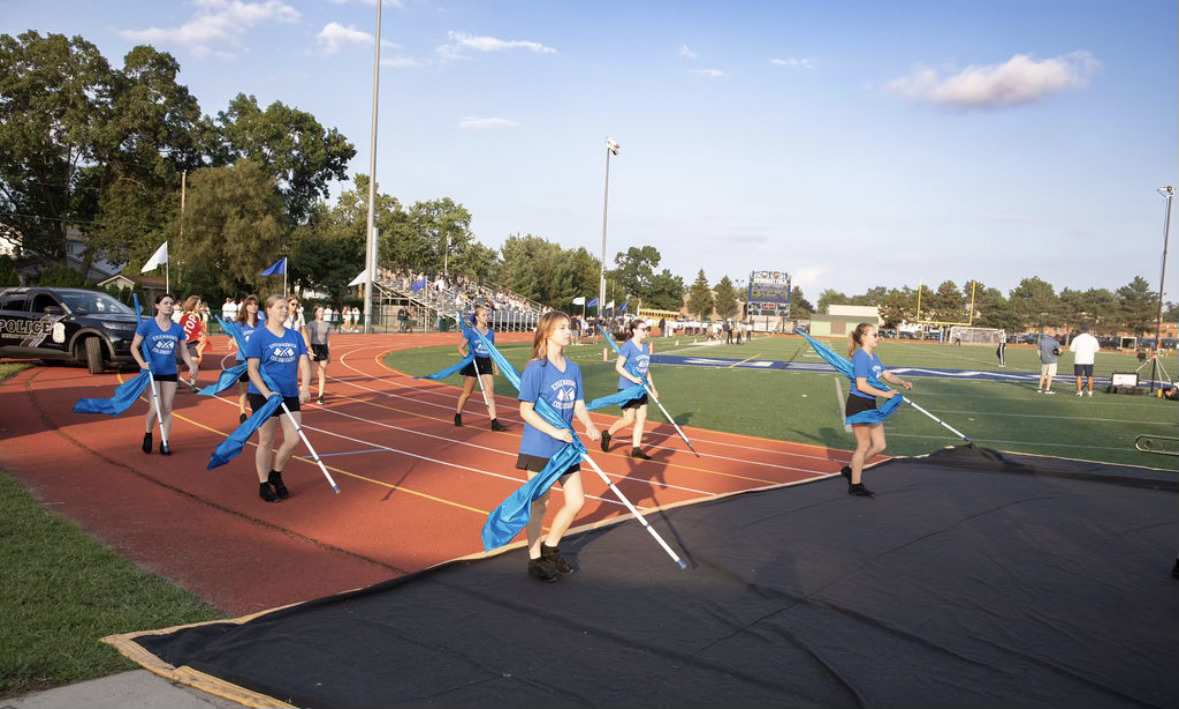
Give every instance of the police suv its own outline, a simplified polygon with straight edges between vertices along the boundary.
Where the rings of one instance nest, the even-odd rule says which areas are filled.
[[[131,341],[135,334],[137,319],[132,309],[105,293],[73,288],[23,287],[0,290],[0,356],[85,363],[91,373],[101,373],[107,363],[116,366],[133,362],[130,352]]]

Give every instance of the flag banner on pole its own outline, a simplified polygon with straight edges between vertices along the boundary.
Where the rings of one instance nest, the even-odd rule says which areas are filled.
[[[217,383],[213,386],[206,386],[196,393],[202,396],[213,396],[234,386],[240,379],[241,375],[247,372],[248,365],[244,360],[242,363],[223,370],[219,376]],[[245,342],[240,330],[235,322],[223,320],[220,316],[215,316],[223,331],[233,339],[240,351],[244,352]]]
[[[594,298],[586,304],[588,308],[589,307],[597,306],[599,302],[599,299],[595,298]]]
[[[610,309],[608,308],[613,308],[615,304],[615,300],[610,300],[610,301],[606,303],[605,308]]]
[[[104,414],[116,416],[124,412],[135,402],[150,383],[151,374],[149,370],[142,370],[140,374],[117,387],[113,397],[105,399],[99,398],[83,398],[78,400],[73,409],[74,413]]]
[[[369,280],[368,271],[367,269],[362,272],[347,285],[350,286],[356,286],[366,284]]]
[[[854,383],[855,379],[854,369],[852,363],[840,355],[814,339],[805,332],[799,331],[815,350],[821,358]],[[867,423],[876,423],[881,422],[891,416],[905,399],[899,393],[895,397],[888,399],[876,409],[862,412],[844,419],[846,424]],[[892,390],[889,386],[874,377],[867,377],[867,383],[872,387],[885,390]]]
[[[282,275],[286,274],[287,257],[283,257],[271,266],[260,273],[261,276]]]
[[[587,409],[593,411],[613,405],[621,405],[645,395],[646,390],[642,384],[636,384],[628,388],[607,396],[598,398],[587,404]]]
[[[489,514],[481,534],[485,552],[506,544],[529,522],[532,503],[544,494],[568,468],[582,459],[588,452],[575,433],[544,399],[537,399],[534,410],[547,422],[557,428],[568,430],[573,434],[573,441],[562,448],[551,458],[543,471],[522,485]],[[518,391],[522,380],[513,366],[483,334],[475,330],[477,335],[487,349],[500,371]]]
[[[425,288],[427,284],[427,280],[424,276],[417,281],[415,281],[411,286],[411,292],[415,293]]]
[[[141,269],[141,273],[146,273],[168,262],[168,243],[166,240],[148,260]]]
[[[473,362],[475,356],[473,352],[468,352],[467,356],[457,363],[447,368],[431,374],[418,376],[413,379],[421,379],[442,380],[458,372]]]
[[[627,303],[623,303],[618,308],[619,312],[625,312],[627,309]]]
[[[586,303],[586,299],[583,295],[572,299],[572,304],[577,305],[583,305]]]

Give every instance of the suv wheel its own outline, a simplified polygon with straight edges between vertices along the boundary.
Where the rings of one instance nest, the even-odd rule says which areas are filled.
[[[103,349],[101,340],[96,337],[88,337],[84,341],[86,361],[88,368],[90,374],[100,374],[104,371],[103,360]]]

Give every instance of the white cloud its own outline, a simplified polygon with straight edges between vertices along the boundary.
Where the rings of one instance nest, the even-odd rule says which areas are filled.
[[[189,48],[198,56],[233,56],[243,45],[241,39],[246,32],[254,26],[274,22],[296,22],[302,15],[293,7],[278,0],[264,0],[260,2],[245,2],[241,0],[197,0],[193,3],[198,10],[191,20],[176,27],[154,27],[124,30],[120,34],[127,39],[165,45],[179,45]]]
[[[689,59],[693,59],[697,58],[698,54],[692,50],[685,44],[682,44],[679,50],[679,56]]]
[[[459,122],[459,127],[466,129],[480,129],[509,128],[518,126],[518,123],[509,119],[494,117],[481,118],[471,117],[466,117]]]
[[[521,40],[505,40],[488,36],[472,36],[462,32],[448,31],[448,43],[437,48],[436,52],[444,59],[465,59],[464,50],[472,50],[482,52],[494,52],[518,49],[525,49],[536,53],[545,54],[556,53],[557,50],[537,42]]]
[[[968,67],[952,75],[940,76],[934,69],[919,67],[908,75],[888,82],[884,87],[885,92],[901,95],[925,103],[944,106],[986,108],[1009,106],[1030,103],[1062,90],[1086,87],[1091,76],[1102,66],[1089,52],[1079,51],[1049,59],[1037,60],[1028,55],[1018,54],[1003,64]]]
[[[726,73],[722,70],[713,68],[707,69],[691,70],[691,73],[710,78],[716,78],[723,77]]]
[[[321,49],[322,54],[327,55],[334,54],[344,48],[356,46],[371,46],[373,42],[373,35],[350,26],[346,27],[336,22],[329,22],[317,35],[316,40]]]
[[[779,66],[783,66],[791,68],[812,69],[815,67],[814,61],[808,58],[799,58],[791,57],[789,58],[772,58],[769,63]]]

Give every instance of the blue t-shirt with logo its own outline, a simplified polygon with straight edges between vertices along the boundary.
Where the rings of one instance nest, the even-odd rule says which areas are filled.
[[[627,364],[632,364],[645,379],[649,369],[650,357],[650,346],[647,344],[637,345],[633,340],[629,339],[620,347],[621,356],[625,359]],[[633,381],[620,375],[618,382],[618,389],[626,389],[636,385]]]
[[[518,400],[536,403],[540,398],[546,401],[561,417],[567,426],[572,427],[575,402],[583,399],[581,374],[578,365],[570,359],[566,359],[563,373],[549,360],[534,360],[529,362],[522,375]],[[554,438],[526,423],[522,436],[519,453],[551,459],[566,443]]]
[[[265,327],[258,327],[246,343],[245,354],[246,359],[259,359],[261,369],[269,376],[280,394],[285,397],[299,396],[298,372],[300,357],[307,355],[306,344],[300,332],[284,328],[282,335],[277,336]],[[260,394],[251,379],[249,393]]]
[[[476,356],[485,358],[490,357],[490,351],[483,343],[474,327],[464,328],[464,336],[468,343],[468,352],[472,353]],[[484,336],[490,344],[494,344],[495,340],[495,332],[489,329]]]
[[[858,349],[852,357],[852,361],[854,377],[851,388],[851,394],[864,398],[876,399],[874,395],[860,391],[856,385],[856,380],[861,377],[880,380],[884,370],[881,360],[875,354],[870,354],[862,349]]]
[[[251,337],[257,329],[264,327],[265,321],[260,319],[257,324],[251,325],[247,320],[237,324],[238,329],[242,335],[242,339],[248,344]],[[235,361],[240,362],[245,361],[244,349],[239,349],[236,354]]]
[[[149,361],[153,375],[170,375],[178,373],[175,360],[177,344],[185,339],[183,328],[174,322],[169,322],[167,330],[162,330],[154,317],[140,322],[136,330],[137,334],[141,336],[147,345]]]

